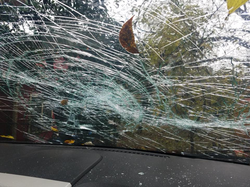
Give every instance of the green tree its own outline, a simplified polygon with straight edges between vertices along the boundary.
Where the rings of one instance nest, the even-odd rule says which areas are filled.
[[[151,31],[145,34],[142,39],[142,43],[145,43],[145,45],[140,47],[143,54],[150,57],[150,64],[156,67],[163,67],[167,65],[171,65],[174,66],[178,65],[182,65],[186,62],[192,62],[203,57],[206,49],[210,47],[206,40],[201,34],[203,32],[199,26],[199,24],[203,24],[207,21],[204,17],[205,13],[198,6],[185,4],[178,5],[173,3],[168,3],[170,4],[161,5],[153,7],[150,11],[144,14],[140,21],[144,27]],[[197,19],[194,23],[193,19]]]
[[[92,88],[94,92],[98,90],[105,92],[106,85],[109,80],[105,81],[105,75],[100,68],[98,69],[93,66],[80,66],[79,61],[91,62],[100,65],[97,67],[106,66],[116,69],[109,61],[104,61],[107,57],[107,51],[113,49],[121,51],[118,39],[112,32],[118,31],[119,24],[107,15],[107,9],[102,1],[90,0],[81,1],[77,0],[72,1],[34,0],[18,2],[14,0],[12,1],[1,1],[2,6],[0,8],[1,14],[0,35],[1,33],[0,41],[1,45],[0,52],[0,56],[5,66],[11,70],[7,73],[14,75],[23,75],[23,79],[17,80],[17,76],[12,76],[11,81],[14,84],[8,84],[7,91],[9,95],[14,97],[15,87],[18,81],[22,91],[22,86],[27,85],[37,88],[36,91],[42,95],[42,100],[46,101],[50,103],[50,111],[53,110],[58,113],[57,116],[58,126],[64,128],[66,122],[62,120],[58,116],[62,116],[66,118],[70,118],[71,114],[75,112],[75,121],[66,125],[69,131],[73,127],[77,128],[77,125],[90,123],[96,131],[101,132],[100,137],[112,143],[116,136],[116,126],[108,123],[108,121],[118,118],[115,110],[110,113],[99,108],[95,110],[95,101],[93,101],[92,112],[87,113],[87,117],[82,111],[85,104],[79,104],[76,107],[60,106],[60,102],[54,100],[61,98],[66,98],[75,103],[94,98],[95,97],[83,95],[87,88]],[[62,70],[55,70],[53,66],[56,59],[64,59],[69,65],[67,74]],[[41,113],[35,112],[32,117],[33,123]],[[101,77],[103,81],[96,82],[93,80]],[[51,85],[50,82],[55,82],[61,86]],[[36,125],[50,125],[51,123],[44,124],[40,123],[36,123]],[[113,60],[113,65],[119,64],[118,61]],[[43,117],[51,118],[51,111],[48,115]],[[6,83],[10,81],[2,77]],[[45,60],[47,65],[42,67]],[[76,82],[79,83],[76,91]],[[34,105],[31,107],[40,107]],[[40,103],[35,104],[40,106]]]
[[[209,122],[215,118],[226,119],[230,119],[234,118],[233,112],[235,107],[239,106],[238,101],[243,97],[241,92],[244,87],[241,80],[242,74],[236,73],[234,65],[230,71],[226,70],[215,71],[207,65],[209,62],[218,60],[220,59],[211,59],[207,58],[215,45],[212,37],[213,29],[207,29],[206,25],[208,21],[205,17],[205,12],[199,7],[180,0],[176,0],[166,4],[159,4],[158,6],[150,7],[149,11],[143,13],[143,15],[139,20],[147,32],[142,36],[141,41],[142,45],[138,44],[143,56],[148,57],[150,65],[148,67],[152,74],[158,74],[160,78],[168,79],[171,83],[165,88],[159,87],[160,93],[160,100],[159,104],[155,106],[154,114],[159,115],[165,112],[164,109],[167,104],[171,110],[169,117],[173,117],[176,115],[182,118],[186,118],[202,122]],[[242,68],[238,66],[238,71],[241,72]],[[156,71],[151,71],[153,66]],[[151,94],[157,94],[156,92]]]

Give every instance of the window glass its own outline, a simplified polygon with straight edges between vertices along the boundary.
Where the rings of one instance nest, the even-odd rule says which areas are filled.
[[[249,134],[250,122],[250,86],[249,82],[250,60],[250,3],[244,0],[208,0],[114,0],[0,0],[0,125],[0,137],[2,141],[11,141],[62,144],[116,147],[178,154],[249,163],[250,138]]]

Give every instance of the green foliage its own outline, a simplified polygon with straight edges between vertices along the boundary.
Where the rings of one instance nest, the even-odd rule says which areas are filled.
[[[207,19],[204,11],[199,7],[180,0],[176,0],[166,4],[153,7],[147,13],[146,11],[140,21],[141,21],[146,30],[150,30],[143,38],[144,45],[139,45],[140,50],[144,56],[148,57],[150,66],[149,69],[156,68],[156,72],[160,72],[162,76],[168,79],[173,83],[166,88],[161,90],[161,95],[163,95],[153,111],[154,115],[160,116],[167,104],[171,110],[168,117],[176,117],[176,115],[182,118],[187,118],[196,121],[205,122],[209,122],[216,117],[220,119],[233,119],[235,109],[239,106],[238,102],[242,97],[240,84],[241,74],[235,75],[233,64],[231,70],[221,70],[214,73],[212,68],[208,66],[209,59],[204,61],[215,45],[209,40],[209,32],[212,33],[212,31],[206,29]],[[242,68],[238,68],[239,73]]]
[[[120,137],[117,143],[117,146],[121,147],[145,150],[156,151],[160,151],[164,152],[181,154],[181,152],[189,153],[194,154],[203,154],[207,152],[209,154],[218,150],[217,154],[223,154],[222,150],[228,149],[228,147],[239,145],[241,144],[242,139],[250,137],[240,131],[238,132],[233,129],[219,128],[211,128],[210,130],[206,129],[198,128],[185,129],[170,125],[166,125],[159,127],[146,125],[142,125],[138,126],[137,130],[131,131],[124,133],[124,135]],[[225,137],[232,137],[230,141],[224,141]]]
[[[166,65],[173,64],[182,64],[188,61],[190,62],[200,58],[203,56],[203,51],[205,47],[205,40],[201,36],[200,32],[198,29],[198,24],[206,21],[204,18],[204,12],[196,6],[192,5],[182,5],[181,7],[171,4],[167,4],[170,6],[161,6],[155,7],[149,12],[145,14],[141,21],[146,28],[150,29],[151,33],[146,35],[143,39],[143,42],[146,43],[145,48],[141,48],[142,53],[150,58],[150,64],[157,67],[162,67]],[[193,19],[197,20],[194,23]]]

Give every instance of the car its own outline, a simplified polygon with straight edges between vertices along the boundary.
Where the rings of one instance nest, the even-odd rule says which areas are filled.
[[[0,162],[0,186],[62,186],[66,187],[145,186],[249,186],[250,143],[249,126],[250,86],[249,82],[250,40],[249,2],[230,0],[225,1],[173,0],[169,1],[153,0],[136,1],[118,0],[86,0],[80,1],[52,0],[2,0],[0,4]]]

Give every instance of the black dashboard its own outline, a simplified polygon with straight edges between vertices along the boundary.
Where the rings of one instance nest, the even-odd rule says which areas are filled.
[[[247,165],[225,162],[202,159],[146,152],[112,148],[90,147],[67,146],[26,144],[18,144],[0,143],[0,173],[12,174],[53,180],[67,182],[76,187],[111,187],[115,186],[128,187],[132,186],[157,187],[167,186],[171,187],[200,186],[234,186],[249,186],[250,182],[249,174],[250,172],[250,167]]]

